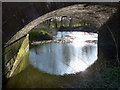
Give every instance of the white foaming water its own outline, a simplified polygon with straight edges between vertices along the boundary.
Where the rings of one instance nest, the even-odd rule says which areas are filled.
[[[41,45],[37,47],[31,49],[30,52],[30,56],[29,54],[30,59],[30,63],[35,67],[42,71],[50,74],[61,75],[68,74],[72,74],[78,72],[83,71],[97,60],[97,44],[93,43],[88,43],[84,41],[89,40],[97,40],[97,34],[92,33],[76,32],[58,32],[56,39],[57,38],[72,38],[73,40],[73,42],[71,43],[50,43]]]

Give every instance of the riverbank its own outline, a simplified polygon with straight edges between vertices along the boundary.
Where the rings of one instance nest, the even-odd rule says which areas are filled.
[[[32,45],[36,45],[49,43],[54,43],[52,42],[57,43],[71,43],[72,41],[72,39],[66,39],[61,38],[54,40],[50,40],[38,41],[34,41],[31,43],[29,44]]]
[[[89,76],[89,72],[87,71],[76,74],[67,75],[61,76],[52,75],[45,73],[42,72],[33,67],[34,66],[29,65],[26,69],[17,75],[9,79],[9,81],[7,83],[6,88],[119,88],[120,86],[119,82],[120,80],[120,67],[108,68],[104,69],[106,70],[104,71],[100,74],[95,77],[91,77]]]
[[[30,42],[37,41],[48,40],[52,40],[52,33],[48,31],[45,29],[40,29],[33,31],[29,32],[29,38]]]

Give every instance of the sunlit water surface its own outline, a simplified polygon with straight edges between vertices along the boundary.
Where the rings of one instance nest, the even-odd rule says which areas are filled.
[[[85,41],[90,40],[96,40],[98,39],[98,35],[95,33],[77,32],[58,32],[56,37],[55,38],[55,39],[60,38],[66,38],[71,39],[74,41],[71,43],[51,43],[40,45],[31,49],[30,48],[30,53],[29,55],[30,59],[30,63],[35,67],[39,69],[41,71],[51,74],[60,75],[69,74],[73,74],[77,72],[83,71],[97,60],[97,43],[90,43]]]

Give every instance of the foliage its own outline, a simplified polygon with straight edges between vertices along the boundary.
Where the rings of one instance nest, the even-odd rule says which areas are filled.
[[[29,33],[30,37],[30,41],[35,41],[44,40],[48,40],[52,39],[52,37],[49,32],[48,32],[44,30],[34,30],[36,31],[32,31]]]
[[[82,88],[92,88],[90,87],[95,88],[116,88],[120,87],[119,84],[120,86],[119,80],[120,82],[120,67],[116,67],[112,68],[108,68],[100,75],[95,78],[91,79],[93,78],[89,78],[89,80],[83,81],[81,82],[79,87]]]
[[[58,42],[59,41],[65,40],[62,38],[58,38]]]
[[[82,24],[78,23],[80,24],[73,24],[71,27],[75,27],[86,26],[90,26],[90,24],[85,23],[87,24]],[[57,27],[58,28],[64,27],[68,28],[71,26],[63,24],[61,27],[61,24],[58,24]],[[53,24],[49,26],[51,27],[49,28],[55,28],[55,25]]]

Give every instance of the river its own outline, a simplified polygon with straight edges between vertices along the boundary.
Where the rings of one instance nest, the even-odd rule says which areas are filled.
[[[36,68],[43,72],[56,75],[73,74],[77,73],[78,72],[86,70],[86,68],[87,68],[97,60],[97,46],[98,34],[96,33],[78,32],[57,32],[57,35],[53,37],[55,38],[53,39],[60,39],[58,38],[69,39],[73,41],[69,43],[49,43],[40,45],[30,49],[30,55],[29,53],[30,63],[31,65]]]
[[[53,38],[55,39],[59,39],[61,38],[68,39],[72,40],[72,42],[66,43],[61,42],[57,43],[53,43],[41,44],[30,49],[29,55],[29,59],[31,60],[27,60],[30,62],[26,67],[24,70],[10,78],[9,79],[6,85],[7,88],[50,88],[70,88],[79,87],[80,83],[80,82],[85,81],[83,80],[87,78],[84,76],[90,73],[88,72],[84,75],[85,70],[91,65],[97,60],[97,40],[98,35],[96,33],[78,32],[57,32],[57,35]],[[83,74],[80,73],[83,72]]]

